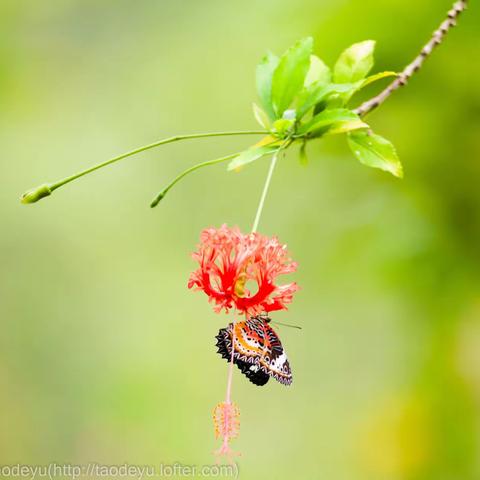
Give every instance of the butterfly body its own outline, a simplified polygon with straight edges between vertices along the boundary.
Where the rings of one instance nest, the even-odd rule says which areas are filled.
[[[270,320],[267,316],[256,316],[244,321],[229,324],[227,328],[221,329],[216,337],[217,341],[218,353],[229,362],[231,360],[232,350],[232,337],[233,341],[234,362],[245,376],[256,385],[265,385],[271,376],[284,385],[290,385],[292,381],[292,375],[287,356],[276,333],[269,324]]]

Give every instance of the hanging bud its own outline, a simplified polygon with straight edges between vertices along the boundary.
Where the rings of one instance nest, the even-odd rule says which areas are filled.
[[[51,195],[52,191],[49,186],[45,184],[28,191],[22,195],[21,200],[22,204],[28,204],[35,203],[39,200],[50,195]]]

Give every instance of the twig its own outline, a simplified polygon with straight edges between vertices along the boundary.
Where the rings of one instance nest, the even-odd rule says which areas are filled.
[[[435,30],[430,40],[422,49],[419,55],[399,74],[397,78],[378,95],[366,101],[356,109],[354,111],[360,116],[364,116],[376,108],[386,100],[394,91],[407,84],[411,76],[420,69],[426,59],[430,56],[433,51],[443,40],[451,28],[455,26],[458,16],[467,8],[468,0],[459,0],[453,6],[451,10],[447,13],[447,18],[441,24],[437,30]]]

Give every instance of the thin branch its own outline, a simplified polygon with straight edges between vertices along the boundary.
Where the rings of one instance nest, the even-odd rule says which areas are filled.
[[[453,6],[451,10],[447,13],[447,18],[441,24],[437,30],[435,30],[430,40],[422,49],[419,55],[400,73],[398,77],[379,94],[371,99],[366,101],[356,109],[354,111],[360,116],[364,116],[382,104],[394,91],[407,84],[412,75],[420,69],[426,59],[430,56],[433,51],[444,39],[450,29],[456,25],[456,21],[460,14],[467,8],[468,0],[459,0]]]

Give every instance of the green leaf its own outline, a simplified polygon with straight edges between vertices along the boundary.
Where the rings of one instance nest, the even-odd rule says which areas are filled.
[[[324,109],[334,109],[345,108],[346,103],[347,103],[346,99],[351,95],[352,89],[347,90],[347,91],[339,93],[335,93],[329,96],[324,103],[323,108],[319,109],[316,107],[314,111],[315,114]],[[346,85],[352,85],[351,83]]]
[[[295,120],[282,118],[277,120],[273,123],[273,129],[278,135],[282,136],[284,135],[291,129],[295,122]]]
[[[386,71],[384,72],[380,72],[358,81],[353,84],[353,88],[342,96],[345,105],[350,99],[353,95],[368,85],[372,83],[387,77],[397,76],[398,74],[392,71]]]
[[[304,86],[307,87],[314,83],[324,84],[330,83],[331,79],[331,73],[330,69],[320,58],[315,55],[310,55],[310,66],[308,71],[304,82]]]
[[[306,149],[307,141],[304,140],[301,145],[299,152],[299,154],[300,164],[303,166],[307,166],[308,164],[308,157],[306,151]]]
[[[352,120],[339,122],[335,124],[326,131],[324,135],[332,135],[345,133],[356,130],[369,128],[369,125],[359,119],[355,119],[357,120]]]
[[[374,61],[373,54],[375,46],[375,42],[371,40],[367,40],[353,45],[346,49],[340,56],[335,65],[333,77],[335,83],[353,83],[365,78],[373,66]]]
[[[403,169],[393,144],[381,136],[371,133],[366,130],[360,130],[348,134],[348,143],[354,155],[362,164],[389,172],[399,178],[403,177]]]
[[[275,116],[272,104],[272,80],[273,74],[279,62],[279,58],[271,53],[267,53],[258,65],[256,69],[256,82],[257,92],[262,106],[271,119],[275,119]]]
[[[316,137],[324,134],[331,128],[337,128],[342,124],[348,122],[356,121],[360,120],[359,116],[349,109],[340,108],[338,109],[327,109],[314,116],[311,120],[299,129],[298,134],[303,135],[308,134],[309,137]]]
[[[372,83],[387,77],[399,76],[397,72],[389,71],[383,71],[385,72],[380,72],[373,75],[369,76],[362,81],[361,80],[361,84],[360,88],[363,88],[368,85]]]
[[[229,171],[237,169],[247,164],[257,160],[264,156],[272,154],[279,149],[279,145],[278,144],[274,145],[269,145],[253,146],[243,152],[229,163],[227,169]]]
[[[332,94],[347,92],[354,88],[354,84],[331,84],[325,85],[321,83],[314,83],[301,92],[298,99],[297,110],[297,118],[300,119],[313,107],[323,101]]]
[[[303,86],[306,75],[310,65],[310,57],[313,46],[313,39],[310,37],[299,41],[289,48],[281,58],[279,63],[273,74],[272,85],[272,101],[274,110],[278,118],[282,116],[283,112],[289,107],[297,94]]]
[[[271,129],[270,128],[270,121],[268,116],[265,111],[260,108],[256,103],[253,103],[253,110],[255,118],[260,125],[267,130]]]

